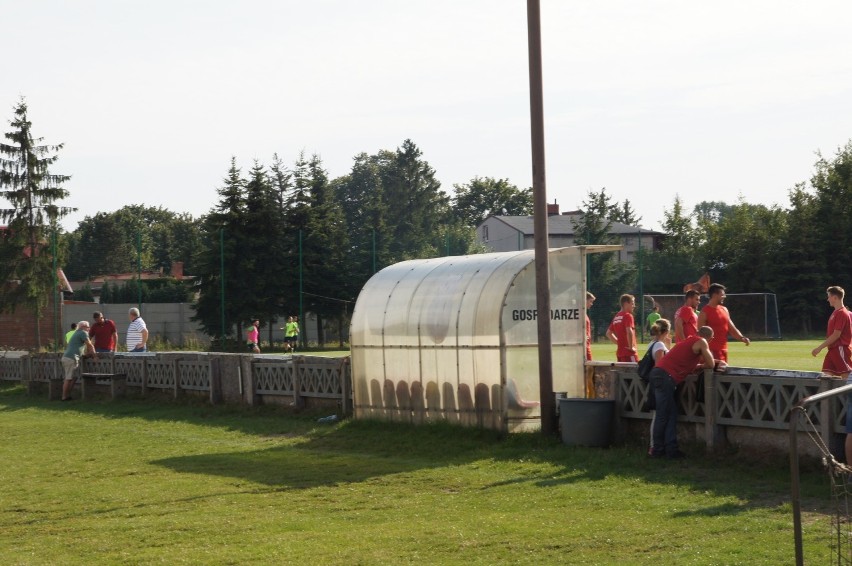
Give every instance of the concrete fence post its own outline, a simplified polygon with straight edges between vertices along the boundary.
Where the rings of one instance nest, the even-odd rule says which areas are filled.
[[[179,363],[182,358],[175,358],[172,362],[173,373],[174,377],[174,398],[177,399],[181,397],[184,391],[183,390],[180,383],[180,367]]]
[[[352,394],[351,367],[349,357],[344,357],[338,368],[341,387],[341,393],[342,397],[341,408],[342,414],[347,417],[352,416],[353,412]]]
[[[301,391],[303,356],[295,356],[292,358],[293,362],[293,406],[298,409],[304,408],[304,400],[301,394]]]
[[[221,366],[220,359],[216,357],[211,357],[209,361],[208,370],[208,374],[210,389],[210,404],[216,404],[221,403],[222,399],[222,385]]]

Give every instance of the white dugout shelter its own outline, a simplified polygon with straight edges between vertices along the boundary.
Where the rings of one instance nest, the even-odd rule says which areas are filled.
[[[350,336],[355,417],[411,422],[443,420],[506,431],[540,427],[537,321],[534,250],[520,251],[406,261],[388,267],[375,274],[361,291],[353,313]],[[580,246],[549,250],[553,390],[574,398],[583,396],[586,253],[618,250],[620,246]]]

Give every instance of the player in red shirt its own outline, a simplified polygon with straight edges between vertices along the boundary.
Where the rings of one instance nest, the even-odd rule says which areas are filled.
[[[826,290],[828,302],[834,309],[829,319],[827,329],[826,338],[819,346],[812,350],[812,355],[816,357],[823,348],[828,348],[822,368],[823,373],[847,379],[852,369],[852,349],[850,345],[852,341],[852,315],[844,306],[845,291],[841,287],[831,286]],[[845,452],[847,464],[852,462],[852,410],[847,409],[846,420],[846,431]],[[852,407],[852,394],[848,394],[847,399],[847,407]]]
[[[852,370],[852,323],[849,312],[844,305],[845,292],[841,287],[833,286],[827,289],[827,300],[834,310],[829,319],[826,334],[826,338],[819,346],[812,350],[812,355],[817,356],[822,349],[828,348],[822,368],[823,373],[846,378]]]
[[[653,444],[649,455],[653,457],[682,458],[686,455],[679,450],[677,440],[677,403],[675,397],[676,386],[685,380],[686,376],[700,367],[713,368],[714,361],[706,341],[713,338],[713,329],[707,326],[701,326],[697,334],[677,343],[659,360],[651,371],[649,380],[655,396],[656,408],[653,432]]]
[[[724,285],[716,283],[710,285],[708,292],[710,301],[702,309],[698,316],[697,325],[701,327],[706,325],[712,327],[714,335],[708,344],[714,359],[723,361],[727,363],[728,359],[727,352],[727,338],[730,334],[747,345],[751,344],[750,340],[739,331],[731,319],[727,308],[722,305],[726,296]]]
[[[684,304],[676,311],[675,318],[675,340],[679,342],[689,337],[697,334],[697,323],[698,317],[696,310],[700,300],[700,295],[698,291],[691,289],[685,293],[685,297]]]
[[[632,313],[635,308],[635,298],[631,295],[625,294],[620,297],[621,311],[616,314],[607,330],[606,334],[609,339],[618,346],[616,353],[617,361],[622,362],[638,362],[635,333],[635,322]]]
[[[592,306],[596,298],[592,293],[586,291],[585,335],[586,345],[585,355],[586,361],[592,361],[591,340],[591,324],[588,312]],[[590,365],[585,368],[584,377],[586,398],[595,398],[594,379],[594,367]]]

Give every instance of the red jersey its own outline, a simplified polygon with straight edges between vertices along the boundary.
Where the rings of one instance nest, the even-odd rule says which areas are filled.
[[[826,337],[830,336],[836,331],[840,331],[840,338],[829,347],[831,349],[849,346],[852,341],[852,320],[850,320],[851,312],[844,307],[834,310],[829,319],[827,328]]]
[[[628,348],[628,343],[627,339],[628,329],[634,329],[635,325],[634,318],[631,313],[621,311],[615,315],[608,329],[616,336],[618,344],[616,354],[617,358],[635,356],[636,352]]]
[[[591,326],[590,319],[587,314],[585,320],[586,344],[586,359],[587,361],[592,359],[591,344]]]
[[[697,322],[698,318],[694,309],[690,306],[684,305],[678,309],[675,315],[675,319],[682,319],[682,328],[685,339],[693,335],[697,335]]]
[[[93,342],[95,349],[100,350],[107,350],[114,351],[116,346],[115,341],[116,331],[116,327],[113,321],[105,318],[104,321],[95,323],[90,327],[89,334]]]
[[[676,384],[683,382],[686,376],[694,372],[698,364],[703,360],[703,356],[701,352],[697,353],[693,352],[693,345],[703,338],[697,335],[693,335],[677,343],[657,362],[655,367],[660,368],[672,377]]]
[[[714,336],[709,342],[710,349],[714,354],[714,359],[716,357],[715,352],[727,351],[727,339],[730,321],[729,310],[722,305],[715,306],[705,305],[701,312],[706,314],[706,325],[712,328],[714,332]]]

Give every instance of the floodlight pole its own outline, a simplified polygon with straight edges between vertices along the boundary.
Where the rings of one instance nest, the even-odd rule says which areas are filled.
[[[532,169],[533,175],[534,235],[538,345],[541,422],[542,434],[548,436],[556,433],[555,397],[553,391],[551,329],[550,322],[550,299],[548,253],[549,249],[545,163],[543,105],[540,0],[527,0],[529,69],[531,126]]]

